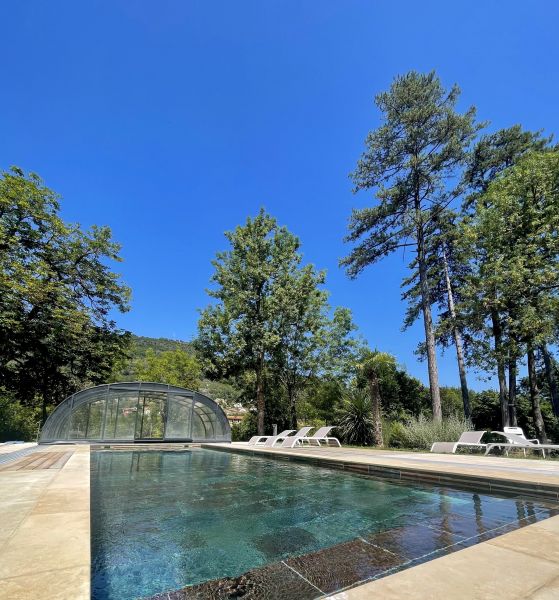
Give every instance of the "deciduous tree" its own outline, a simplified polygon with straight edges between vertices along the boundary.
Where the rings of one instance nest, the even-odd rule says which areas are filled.
[[[0,385],[14,392],[18,400],[27,403],[41,402],[43,421],[46,417],[48,404],[56,404],[66,395],[89,383],[99,383],[110,376],[115,359],[122,354],[127,344],[127,335],[118,329],[111,317],[112,310],[124,311],[128,309],[129,290],[109,266],[110,261],[120,261],[118,244],[113,241],[108,227],[92,227],[90,231],[84,231],[77,225],[66,223],[59,217],[59,197],[44,185],[38,176],[31,174],[27,176],[18,167],[0,175]]]
[[[228,250],[219,253],[213,263],[215,270],[212,280],[215,286],[209,293],[217,302],[207,307],[201,314],[197,345],[215,376],[243,376],[248,373],[253,376],[258,423],[258,433],[263,435],[266,406],[266,372],[281,341],[282,327],[289,318],[284,319],[285,297],[295,292],[288,287],[293,283],[293,276],[299,272],[302,256],[298,253],[300,241],[284,227],[280,227],[275,220],[262,209],[256,217],[247,219],[245,224],[225,234],[230,246]],[[307,269],[308,276],[313,279],[317,274]]]

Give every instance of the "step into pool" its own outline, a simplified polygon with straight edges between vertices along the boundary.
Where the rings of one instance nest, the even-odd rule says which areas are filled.
[[[555,504],[514,496],[496,496],[444,487],[395,483],[313,465],[280,461],[198,448],[181,451],[94,451],[91,456],[92,600],[129,600],[148,597],[159,600],[242,598],[313,599],[461,549],[558,513]]]

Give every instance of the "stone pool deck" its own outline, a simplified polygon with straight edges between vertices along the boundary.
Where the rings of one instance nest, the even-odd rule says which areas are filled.
[[[331,600],[362,600],[380,597],[384,600],[493,600],[497,598],[520,600],[556,600],[559,596],[559,515],[448,555],[330,596]],[[278,449],[249,447],[241,442],[219,446],[224,450],[253,453],[291,460],[303,460],[358,472],[365,466],[367,473],[400,479],[448,482],[454,477],[459,485],[476,485],[476,481],[500,491],[513,488],[532,489],[534,494],[551,499],[559,493],[559,462],[551,461],[466,455],[441,455],[342,448],[316,448]],[[418,473],[414,478],[412,471]]]
[[[85,600],[90,596],[90,447],[86,445],[43,446],[12,461],[0,463],[0,599]],[[368,598],[428,600],[492,600],[496,598],[546,600],[559,599],[559,516],[550,518],[395,574],[334,594],[335,600],[356,600]],[[559,492],[559,462],[462,455],[438,455],[343,448],[265,449],[248,447],[244,444],[223,444],[211,446],[216,449],[274,455],[279,459],[301,460],[362,473],[377,474],[399,479],[446,483],[454,477],[458,485],[483,485],[498,491],[522,489],[535,496],[556,500]]]
[[[14,460],[0,464],[0,599],[5,600],[29,600],[37,598],[44,600],[87,600],[90,596],[90,461],[89,446],[63,446],[41,447]],[[24,449],[19,445],[13,448],[14,453]],[[3,446],[4,455],[9,452],[8,446]]]

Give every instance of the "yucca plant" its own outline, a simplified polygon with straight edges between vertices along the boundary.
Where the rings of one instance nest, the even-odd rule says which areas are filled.
[[[360,389],[354,389],[344,394],[339,425],[339,429],[343,438],[348,444],[359,445],[372,445],[374,441],[373,436],[373,427],[372,404],[371,399],[367,391]]]

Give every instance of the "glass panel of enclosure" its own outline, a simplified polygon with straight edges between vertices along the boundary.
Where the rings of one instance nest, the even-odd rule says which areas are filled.
[[[199,405],[195,404],[194,409],[193,415],[192,432],[192,437],[194,440],[205,439],[209,436],[208,435],[206,425],[199,410],[197,410],[198,406]]]
[[[115,439],[117,415],[118,415],[118,397],[112,395],[107,398],[107,401],[105,415],[105,422],[103,439],[112,440],[110,439]]]
[[[69,408],[63,412],[65,413],[56,417],[57,420],[55,421],[51,431],[47,431],[48,439],[53,440],[66,440],[70,429],[71,413]]]
[[[101,400],[97,400],[93,402],[89,403],[89,411],[86,438],[94,440],[101,439],[104,419],[106,399],[104,398]]]
[[[167,424],[165,436],[168,439],[177,439],[182,438],[190,439],[192,436],[192,422],[193,398],[184,396],[174,395],[169,396],[167,411]]]
[[[123,440],[130,440],[134,439],[136,428],[136,418],[138,410],[138,397],[137,393],[120,393],[118,399],[114,439]]]
[[[89,412],[89,403],[84,403],[75,408],[74,409],[71,415],[70,424],[70,428],[68,432],[68,439],[84,439],[86,436]]]
[[[141,411],[137,418],[136,429],[136,439],[163,439],[165,427],[166,401],[166,394],[155,392],[140,393],[138,407],[138,411]]]

